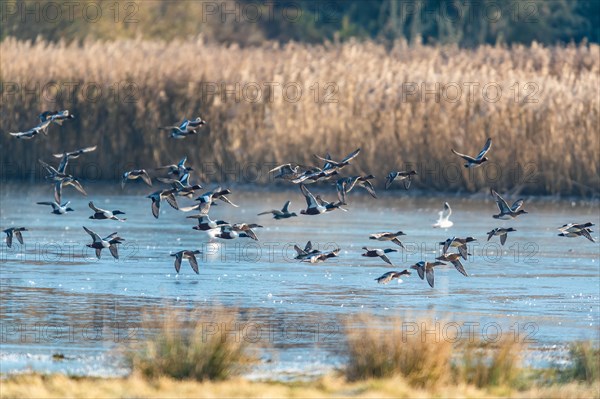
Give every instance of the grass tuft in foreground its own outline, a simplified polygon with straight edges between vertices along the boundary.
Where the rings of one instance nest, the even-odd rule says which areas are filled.
[[[383,324],[391,327],[386,329],[382,328],[372,327],[378,325],[379,321],[369,316],[362,316],[359,320],[360,327],[346,327],[346,333],[349,357],[346,372],[346,376],[350,381],[374,378],[385,378],[397,375],[403,375],[411,385],[421,387],[442,384],[448,381],[451,369],[452,344],[448,341],[442,339],[435,342],[422,338],[420,333],[416,334],[409,333],[409,329],[404,327],[400,318]]]
[[[438,321],[422,320],[415,322],[404,322],[399,318],[393,318],[384,322],[371,316],[362,316],[358,326],[347,328],[346,333],[349,350],[349,359],[346,371],[347,377],[350,381],[374,378],[385,378],[399,375],[405,378],[410,385],[417,387],[429,387],[452,383],[463,383],[481,387],[513,385],[517,382],[521,365],[520,358],[524,345],[510,338],[502,339],[498,342],[487,342],[477,337],[471,341],[460,339],[442,334],[442,323]],[[393,328],[381,328],[372,326],[393,326]]]
[[[566,376],[568,380],[583,381],[591,384],[600,381],[600,348],[594,348],[591,342],[575,342],[570,345],[569,353],[571,362],[571,367],[566,370]]]
[[[146,340],[126,351],[126,359],[133,372],[138,373],[147,378],[153,379],[164,376],[179,380],[188,379],[201,381],[206,380],[224,380],[241,372],[253,359],[248,353],[247,343],[240,335],[224,333],[228,331],[234,331],[239,325],[238,315],[232,312],[216,315],[216,313],[204,314],[170,309],[160,320],[156,326],[147,320],[145,331],[152,331]]]

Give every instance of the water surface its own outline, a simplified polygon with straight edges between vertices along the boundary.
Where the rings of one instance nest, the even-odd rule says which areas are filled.
[[[528,213],[511,222],[494,220],[495,205],[490,198],[449,198],[407,197],[403,191],[382,193],[377,200],[353,191],[347,212],[337,211],[317,216],[304,216],[278,221],[256,214],[264,210],[279,209],[288,198],[292,200],[291,210],[299,212],[305,201],[296,188],[277,192],[235,190],[230,199],[241,206],[237,209],[223,203],[211,209],[211,218],[234,222],[259,222],[265,227],[257,230],[260,242],[244,239],[224,241],[192,229],[195,222],[164,203],[158,220],[152,217],[143,186],[128,186],[124,193],[101,185],[89,187],[87,199],[67,188],[65,196],[76,211],[63,216],[51,215],[49,207],[35,205],[35,201],[50,200],[51,190],[46,187],[24,190],[11,185],[2,187],[0,227],[26,226],[25,245],[1,246],[1,372],[6,373],[30,369],[88,375],[121,375],[128,372],[119,362],[119,349],[147,334],[139,321],[148,310],[177,308],[205,310],[234,306],[250,316],[254,329],[225,332],[268,344],[271,349],[261,352],[262,362],[250,372],[253,377],[317,375],[344,363],[343,320],[352,324],[357,315],[366,312],[381,316],[405,317],[407,333],[421,317],[437,317],[441,328],[428,334],[442,338],[476,331],[492,340],[504,334],[531,341],[529,361],[540,364],[558,359],[569,340],[598,339],[600,278],[599,245],[582,238],[558,238],[556,228],[564,223],[591,221],[599,225],[598,204],[531,199],[526,202]],[[401,270],[420,260],[432,260],[440,254],[438,242],[453,236],[478,238],[469,250],[473,255],[464,264],[471,277],[463,277],[451,265],[435,269],[435,289],[413,274],[401,283],[379,285],[373,280],[388,270]],[[389,255],[395,268],[378,259],[361,257],[361,246],[401,248],[367,239],[370,232],[404,230],[406,250]],[[104,236],[116,231],[126,240],[117,262],[104,250],[100,261],[85,244],[92,241],[82,229],[84,225]],[[293,244],[303,246],[308,240],[321,249],[341,248],[340,257],[317,265],[293,260]],[[200,249],[200,275],[195,275],[185,260],[178,276],[169,253],[183,249]],[[89,199],[101,208],[125,210],[127,222],[90,220]],[[452,205],[454,226],[447,231],[431,228],[445,199]],[[516,227],[503,248],[496,236],[488,243],[486,232],[495,227]],[[314,189],[332,199],[332,188]],[[57,354],[65,355],[65,359],[52,358]]]

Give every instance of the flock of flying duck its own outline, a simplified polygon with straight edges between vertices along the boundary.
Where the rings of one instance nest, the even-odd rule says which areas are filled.
[[[372,197],[377,198],[373,184],[374,175],[341,177],[339,172],[360,154],[359,148],[340,161],[333,160],[330,155],[315,157],[324,163],[323,167],[302,165],[289,163],[278,166],[270,171],[278,179],[282,179],[298,185],[308,207],[300,211],[300,215],[318,215],[337,210],[346,211],[348,194],[356,187],[364,188]],[[195,198],[196,204],[188,207],[179,207],[178,196],[193,199],[196,191],[202,189],[202,185],[190,183],[190,175],[194,169],[185,165],[187,159],[185,156],[179,163],[159,167],[154,171],[164,171],[166,175],[155,177],[159,182],[169,186],[147,195],[151,202],[151,210],[154,217],[159,218],[162,200],[175,209],[184,212],[198,211],[186,218],[197,219],[197,224],[192,229],[207,232],[213,238],[227,239],[246,238],[259,240],[254,230],[263,226],[252,223],[231,223],[221,220],[212,220],[209,216],[210,207],[218,200],[238,208],[226,195],[231,194],[231,190],[218,187]],[[75,177],[67,173],[68,161],[96,150],[96,145],[54,155],[61,160],[56,168],[41,160],[39,162],[47,172],[46,179],[54,184],[54,201],[38,202],[38,204],[51,206],[54,214],[61,215],[74,210],[69,207],[70,202],[62,202],[63,188],[70,186],[82,194],[87,195],[80,181]],[[409,267],[416,270],[420,278],[434,288],[434,268],[451,263],[463,276],[469,276],[460,260],[470,256],[467,244],[477,240],[472,237],[452,237],[439,243],[442,247],[442,253],[435,262],[421,261]],[[40,123],[27,131],[10,134],[18,139],[31,139],[40,134],[46,135],[51,124],[62,126],[63,122],[75,118],[68,110],[60,111],[46,111],[39,115]],[[96,256],[100,260],[102,249],[108,249],[114,258],[118,259],[118,245],[125,240],[115,232],[103,238],[89,228],[83,226],[84,231],[91,236],[92,242],[86,246],[95,249]],[[497,205],[499,213],[492,216],[496,219],[511,220],[528,212],[523,209],[524,199],[518,199],[511,206],[492,188],[490,192]],[[170,131],[169,137],[180,140],[195,134],[208,123],[199,117],[193,120],[184,119],[180,124],[158,128]],[[313,263],[323,262],[340,254],[340,248],[325,253],[314,248],[309,240],[303,249],[296,244],[297,260]],[[336,181],[337,201],[330,202],[312,194],[306,185],[313,183],[331,180],[334,176],[338,177]],[[588,222],[583,224],[569,223],[559,228],[559,237],[584,237],[593,242],[591,227],[594,223]],[[477,157],[462,154],[452,149],[453,153],[465,160],[465,168],[475,168],[489,160],[486,156],[493,144],[489,137]],[[88,205],[94,213],[88,218],[98,220],[112,220],[123,222],[127,219],[118,216],[126,213],[119,210],[107,210],[97,207],[91,200]],[[195,273],[200,274],[196,256],[200,250],[182,250],[171,254],[175,259],[175,270],[179,273],[183,259],[187,259]],[[417,171],[391,171],[386,178],[385,189],[389,189],[395,181],[400,181],[407,191]],[[144,169],[133,169],[122,174],[121,188],[131,181],[140,179],[149,186],[153,185],[151,175]],[[401,231],[370,234],[369,239],[384,242],[389,242],[405,249],[399,237],[407,235]],[[380,258],[388,264],[393,265],[387,254],[399,251],[395,248],[373,248],[365,246],[362,256]],[[262,212],[257,215],[272,214],[275,221],[299,216],[289,209],[291,201],[287,201],[282,208]],[[454,224],[449,220],[452,210],[446,201],[433,228],[447,229]],[[11,247],[14,237],[23,245],[22,232],[29,231],[24,227],[14,227],[4,230],[7,246]],[[505,244],[508,234],[517,230],[511,227],[505,228],[497,227],[488,232],[488,241],[495,236],[499,236],[501,245]],[[375,280],[379,283],[386,284],[412,272],[407,269],[400,271],[390,271]]]

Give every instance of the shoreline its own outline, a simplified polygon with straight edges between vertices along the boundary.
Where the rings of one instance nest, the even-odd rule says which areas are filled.
[[[80,378],[56,374],[50,375],[30,374],[3,378],[0,398],[39,398],[60,397],[81,398],[100,397],[104,398],[117,397],[191,397],[198,398],[229,397],[296,397],[311,398],[346,397],[371,397],[375,398],[404,397],[422,398],[433,397],[474,397],[481,398],[504,397],[543,398],[561,397],[578,398],[600,397],[600,385],[596,383],[590,385],[572,382],[564,384],[536,385],[524,389],[508,386],[498,386],[482,388],[463,384],[450,384],[437,387],[415,388],[399,377],[350,382],[336,375],[328,375],[314,381],[289,383],[272,381],[264,382],[255,382],[242,378],[214,382],[206,381],[175,380],[164,377],[148,380],[136,375],[132,375],[125,378]]]
[[[378,198],[398,198],[417,199],[426,198],[433,199],[438,198],[442,200],[455,199],[471,201],[493,201],[489,193],[489,188],[473,192],[458,190],[447,191],[427,190],[411,187],[408,191],[401,188],[392,188],[388,190],[376,186],[375,188]],[[274,194],[291,193],[296,193],[300,196],[299,186],[291,183],[281,182],[269,183],[225,182],[205,182],[200,182],[203,188],[199,192],[209,191],[213,188],[218,186],[230,188],[245,194],[252,193],[270,193]],[[600,205],[600,190],[596,194],[589,196],[550,194],[518,194],[509,193],[510,197],[518,197],[542,203],[578,202],[580,206]],[[107,180],[92,182],[81,180],[85,187],[108,189],[105,193],[112,195],[123,194],[127,196],[145,196],[161,187],[167,187],[163,183],[160,187],[157,183],[151,187],[143,185],[128,186],[123,191],[120,187],[120,182]],[[51,186],[44,180],[35,180],[33,186],[22,187],[23,183],[32,184],[28,179],[8,180],[2,183],[4,194],[0,198],[10,196],[18,186],[20,193],[42,190]],[[334,180],[333,182],[309,184],[310,191],[326,191],[335,196]],[[362,199],[370,199],[369,193],[356,189],[352,194],[353,197],[358,197]]]

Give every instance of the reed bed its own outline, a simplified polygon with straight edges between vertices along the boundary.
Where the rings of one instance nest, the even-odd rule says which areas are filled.
[[[100,149],[74,165],[72,171],[87,179],[113,180],[129,167],[151,167],[174,162],[185,154],[206,181],[267,183],[272,180],[268,170],[275,164],[293,162],[309,165],[316,164],[313,155],[329,151],[338,159],[360,146],[362,153],[344,173],[371,173],[381,179],[391,170],[413,168],[420,173],[413,186],[430,190],[477,192],[490,188],[533,194],[598,195],[600,180],[599,137],[597,133],[600,110],[597,89],[600,85],[600,53],[598,44],[561,47],[528,46],[483,46],[470,50],[449,46],[410,46],[399,40],[391,49],[371,41],[316,45],[267,43],[257,48],[210,44],[203,37],[171,42],[134,40],[88,41],[78,44],[18,41],[9,37],[0,44],[0,79],[2,86],[0,139],[3,161],[2,179],[29,177],[39,158],[47,159],[50,153],[96,143]],[[69,108],[78,117],[61,127],[51,126],[50,135],[27,142],[12,139],[6,132],[27,129],[36,125],[36,116],[41,110]],[[191,137],[181,141],[171,140],[156,128],[200,115],[210,123],[205,137]],[[488,136],[494,139],[489,165],[473,170],[463,169],[461,160],[450,152],[450,147],[475,156]]]

